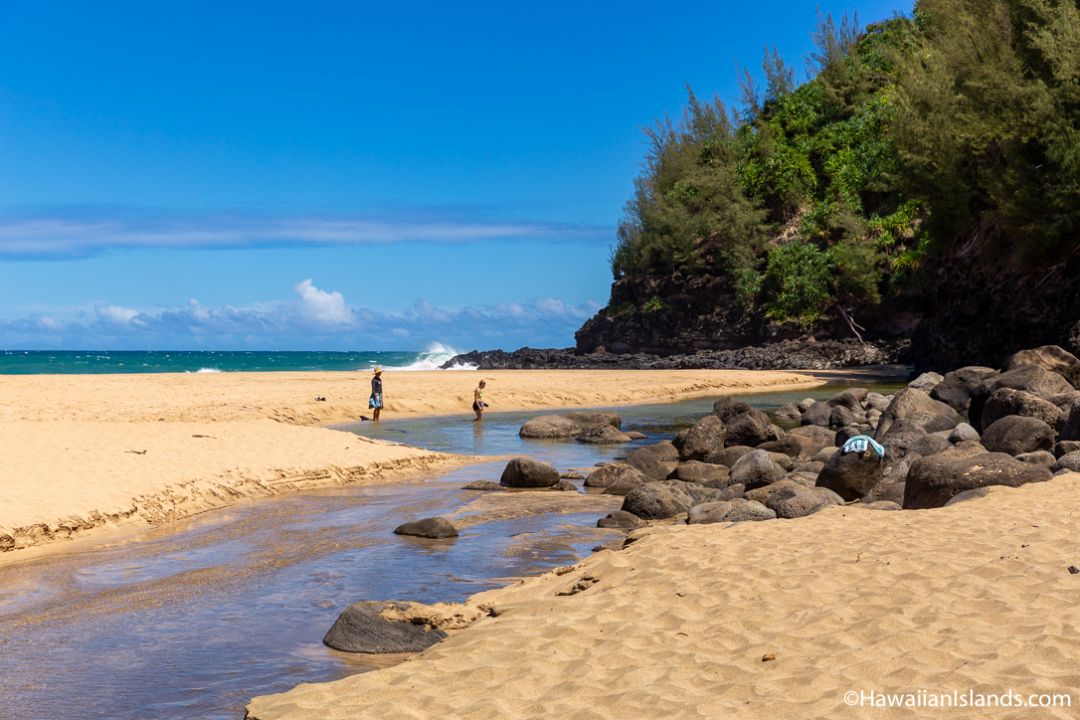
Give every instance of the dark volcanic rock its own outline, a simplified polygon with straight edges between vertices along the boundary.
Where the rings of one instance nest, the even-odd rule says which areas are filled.
[[[812,425],[828,427],[831,419],[833,408],[826,403],[818,402],[809,407],[807,411],[802,414],[801,425]]]
[[[440,517],[434,517],[405,523],[394,529],[395,534],[435,539],[453,538],[459,536],[456,528],[447,519]]]
[[[778,440],[769,441],[761,444],[757,448],[772,453],[781,453],[789,456],[793,458],[797,458],[804,455],[804,444],[800,440],[792,436],[786,435]]]
[[[989,378],[973,391],[968,411],[969,422],[976,427],[983,427],[981,420],[983,410],[986,402],[995,391],[1001,388],[1010,388],[1016,390],[1021,390],[1044,399],[1071,392],[1075,390],[1062,376],[1037,366],[1024,365]]]
[[[570,412],[563,416],[584,427],[592,427],[608,425],[620,431],[622,425],[622,420],[620,414],[613,412]]]
[[[576,437],[576,441],[588,444],[622,444],[630,442],[633,439],[618,429],[610,425],[603,425],[588,429]]]
[[[597,527],[601,528],[616,529],[633,529],[645,524],[645,522],[634,514],[621,510],[616,510],[597,521]]]
[[[706,457],[704,461],[709,463],[723,465],[729,467],[733,466],[737,460],[754,449],[748,446],[730,446],[722,450],[711,454]]]
[[[696,461],[687,461],[678,465],[672,474],[673,479],[703,484],[712,481],[712,487],[719,487],[729,479],[729,470],[726,466]]]
[[[966,415],[970,404],[972,395],[983,383],[988,378],[997,374],[993,368],[978,366],[968,366],[947,373],[939,384],[934,387],[930,394],[932,398],[946,403],[962,414]]]
[[[816,480],[817,486],[832,490],[846,501],[861,499],[875,487],[882,477],[886,463],[873,452],[865,453],[836,453],[826,461]]]
[[[625,462],[652,480],[663,480],[667,478],[671,470],[667,463],[659,459],[659,455],[649,446],[645,446],[632,451]]]
[[[467,490],[486,491],[501,491],[505,489],[501,484],[490,481],[477,480],[467,484],[461,488]]]
[[[833,491],[823,487],[803,487],[797,488],[790,487],[779,489],[770,495],[766,503],[767,507],[775,512],[777,517],[787,519],[792,519],[809,515],[826,507],[845,504],[843,498]]]
[[[740,458],[731,468],[730,479],[732,483],[743,484],[748,491],[776,482],[785,476],[785,470],[772,459],[766,451],[760,450],[754,450]]]
[[[749,412],[753,409],[748,403],[736,399],[730,396],[724,396],[715,401],[713,407],[713,413],[721,419],[725,423],[741,414]]]
[[[724,522],[758,521],[776,518],[776,512],[759,503],[741,498],[736,499],[703,503],[690,508],[687,522],[691,524],[704,524]]]
[[[751,410],[735,417],[725,423],[726,431],[726,444],[733,446],[756,446],[765,442],[778,439],[778,433],[766,414],[757,410]]]
[[[559,473],[553,466],[527,458],[521,457],[512,459],[505,468],[502,474],[500,483],[505,486],[517,488],[533,488],[552,487],[558,484],[560,480]]]
[[[687,483],[674,481],[670,482],[650,482],[635,488],[626,495],[621,509],[647,520],[669,518],[688,511],[694,503],[693,498],[686,489]]]
[[[1004,485],[1014,487],[1029,483],[1048,480],[1051,476],[1049,469],[1041,466],[1021,462],[1006,454],[989,452],[966,457],[959,457],[946,453],[919,459],[912,464],[907,476],[903,505],[905,509],[941,507],[952,497],[967,490],[995,485]]]
[[[1013,456],[1040,450],[1051,450],[1054,445],[1055,436],[1054,429],[1042,421],[1035,418],[1013,415],[999,419],[987,428],[982,435],[981,442],[990,452],[1002,452]]]
[[[600,467],[589,474],[583,482],[586,487],[608,488],[618,483],[622,483],[630,487],[642,484],[651,480],[634,467],[624,463],[615,462]]]
[[[324,644],[341,651],[376,654],[391,653],[419,652],[445,638],[446,634],[439,629],[417,624],[404,620],[388,619],[381,614],[385,611],[391,613],[405,611],[408,605],[402,603],[374,601],[353,604],[343,611],[324,638]]]
[[[519,435],[524,438],[539,439],[558,439],[575,437],[583,431],[582,426],[567,417],[558,415],[546,415],[533,418],[525,422],[519,430]]]
[[[726,432],[724,423],[716,415],[709,415],[700,419],[685,435],[679,457],[684,460],[702,460],[711,453],[721,450],[725,447]]]
[[[1046,370],[1060,375],[1075,387],[1080,387],[1080,360],[1074,355],[1057,345],[1046,345],[1038,348],[1022,350],[1011,355],[1004,362],[1003,369],[1007,371],[1025,365],[1041,367]]]
[[[1056,405],[1035,395],[1022,390],[1003,387],[995,390],[985,401],[980,420],[983,430],[1001,418],[1012,415],[1031,417],[1041,420],[1052,427],[1056,426],[1062,413]]]
[[[951,406],[933,399],[927,394],[917,389],[905,388],[896,394],[893,400],[881,416],[875,435],[879,440],[890,433],[917,430],[932,432],[943,430],[950,430],[961,421],[961,417]]]

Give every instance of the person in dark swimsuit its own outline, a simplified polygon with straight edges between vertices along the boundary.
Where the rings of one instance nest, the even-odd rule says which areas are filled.
[[[381,375],[382,371],[382,367],[375,367],[373,377],[371,381],[371,395],[369,399],[369,406],[373,411],[373,421],[379,421],[381,410],[383,406],[383,391]]]
[[[474,401],[472,405],[472,408],[476,414],[475,421],[481,421],[482,419],[483,409],[488,406],[483,400],[483,391],[486,386],[486,382],[482,379],[474,392]]]

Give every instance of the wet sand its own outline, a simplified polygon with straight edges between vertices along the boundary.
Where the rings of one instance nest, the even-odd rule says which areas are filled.
[[[367,413],[370,376],[366,373],[261,373],[21,376],[0,376],[0,478],[0,551],[38,546],[94,528],[157,525],[238,501],[303,489],[372,483],[423,475],[463,459],[326,428],[329,424],[350,422]],[[481,377],[488,379],[487,397],[494,410],[534,410],[676,401],[718,394],[819,386],[822,382],[792,372],[691,371],[583,371],[387,372],[384,377],[386,400],[384,419],[455,415],[463,421],[468,418],[473,389]],[[11,562],[20,552],[0,552],[0,563]]]
[[[255,698],[247,707],[251,720],[344,720],[348,718],[631,718],[752,718],[766,720],[938,717],[1007,720],[1073,718],[1080,703],[1080,604],[1080,576],[1067,568],[1080,564],[1080,474],[1071,474],[1018,488],[992,487],[984,497],[933,510],[885,512],[856,506],[832,507],[806,518],[720,525],[654,527],[633,533],[634,542],[619,552],[602,551],[575,566],[471,597],[466,606],[492,608],[495,612],[400,665],[327,683],[301,685],[286,693]],[[1068,693],[1072,707],[885,708],[852,705],[846,692],[916,693]]]

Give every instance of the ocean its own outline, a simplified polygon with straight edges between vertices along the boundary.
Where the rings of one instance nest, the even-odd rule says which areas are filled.
[[[387,370],[415,371],[437,369],[459,352],[440,343],[433,343],[424,351],[333,351],[321,352],[299,351],[18,351],[0,350],[0,374],[100,374],[177,372],[192,373],[293,371],[347,371],[368,370],[379,364]],[[452,369],[473,370],[475,366],[464,365]]]

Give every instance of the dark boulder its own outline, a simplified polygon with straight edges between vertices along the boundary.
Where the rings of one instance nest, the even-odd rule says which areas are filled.
[[[853,412],[858,412],[863,410],[863,405],[868,397],[869,391],[864,388],[852,388],[839,393],[826,401],[826,404],[835,409],[841,407]]]
[[[1063,455],[1056,459],[1055,463],[1051,467],[1051,471],[1056,472],[1063,470],[1075,472],[1080,472],[1080,451],[1075,451]]]
[[[558,484],[560,480],[560,475],[554,467],[548,464],[538,462],[529,458],[519,457],[511,460],[504,469],[500,481],[502,485],[517,488],[537,488],[552,487]]]
[[[610,425],[602,425],[587,429],[576,437],[576,441],[588,444],[622,444],[630,442],[633,439],[618,429]]]
[[[610,412],[572,412],[564,414],[566,417],[584,428],[603,426],[610,426],[618,430],[622,428],[622,421],[621,417],[618,413]]]
[[[725,424],[730,420],[744,413],[750,412],[753,408],[748,403],[736,399],[730,396],[724,396],[715,401],[712,412]]]
[[[935,372],[924,372],[912,381],[908,383],[907,387],[923,391],[929,394],[939,384],[944,380],[943,376]]]
[[[395,534],[435,539],[453,538],[459,536],[456,528],[447,519],[440,517],[434,517],[405,523],[394,529]]]
[[[648,445],[644,445],[641,449],[646,449],[653,453],[661,462],[677,462],[679,459],[679,450],[670,442],[661,442]]]
[[[968,411],[969,422],[976,427],[985,427],[981,422],[982,413],[986,402],[993,393],[1001,388],[1010,388],[1016,390],[1021,390],[1044,399],[1076,390],[1061,376],[1037,366],[1024,365],[987,379],[973,391]]]
[[[467,484],[461,489],[480,491],[500,491],[504,490],[504,486],[497,482],[478,480]]]
[[[632,466],[625,463],[615,462],[600,467],[593,471],[585,478],[584,483],[585,487],[608,488],[620,482],[638,485],[649,481],[648,477]]]
[[[726,444],[730,446],[750,446],[755,447],[765,442],[778,439],[779,435],[778,428],[772,424],[766,414],[758,410],[752,410],[734,417],[725,424],[726,432]]]
[[[1022,462],[1040,465],[1050,468],[1056,463],[1056,459],[1051,452],[1044,450],[1022,453],[1015,456],[1017,460]]]
[[[1031,417],[1041,420],[1052,427],[1056,426],[1062,413],[1058,407],[1050,402],[1026,391],[1003,387],[995,390],[985,401],[980,419],[983,430],[1001,418],[1012,415]]]
[[[725,447],[726,432],[724,423],[715,415],[709,415],[702,418],[689,430],[684,439],[680,454],[680,460],[702,460],[711,453],[721,450]]]
[[[838,428],[859,424],[865,421],[865,412],[861,411],[855,412],[850,410],[845,407],[834,407],[830,415],[829,422],[829,427]]]
[[[1059,458],[1067,454],[1080,451],[1080,440],[1061,440],[1055,444],[1054,451],[1055,456]]]
[[[749,446],[731,446],[714,453],[710,453],[703,461],[714,464],[724,465],[730,468],[739,458],[755,449]]]
[[[672,469],[667,462],[660,460],[658,455],[649,445],[637,449],[630,453],[626,460],[627,464],[633,467],[652,480],[661,480],[666,479]]]
[[[955,455],[951,451],[919,459],[912,463],[906,479],[904,502],[904,509],[941,507],[952,497],[967,490],[995,485],[1016,487],[1028,483],[1048,480],[1052,476],[1048,468],[1021,462],[1004,453],[988,452],[964,457]]]
[[[597,527],[611,529],[633,529],[646,524],[642,519],[631,513],[621,510],[616,510],[597,521]]]
[[[1066,350],[1056,345],[1048,345],[1037,348],[1022,350],[1009,356],[1004,362],[1003,369],[1007,371],[1023,366],[1035,366],[1060,375],[1074,387],[1080,387],[1080,359]]]
[[[693,503],[693,499],[684,487],[687,483],[676,482],[650,482],[636,487],[625,496],[621,509],[647,520],[666,519],[688,511]]]
[[[419,652],[447,637],[442,630],[403,619],[392,619],[395,614],[399,615],[409,607],[405,603],[373,601],[353,604],[344,610],[323,639],[324,644],[341,651],[373,654]],[[384,616],[384,612],[392,617]]]
[[[758,448],[771,453],[781,453],[793,458],[798,458],[804,454],[804,446],[801,441],[795,437],[785,435],[783,438],[762,443]]]
[[[800,421],[802,425],[813,425],[825,427],[829,426],[833,407],[824,402],[817,402],[812,405],[804,412]]]
[[[766,506],[775,512],[778,518],[791,519],[807,516],[826,507],[844,504],[844,500],[836,493],[824,487],[803,487],[799,488],[782,488],[771,494],[767,501]]]
[[[872,451],[864,453],[836,453],[826,462],[817,477],[816,485],[833,491],[845,500],[849,501],[861,499],[875,487],[881,479],[885,468],[885,462]]]
[[[678,465],[672,474],[672,479],[703,484],[710,481],[714,483],[711,487],[718,487],[729,479],[729,470],[726,466],[696,461],[687,461]]]
[[[982,433],[981,443],[991,452],[1001,452],[1014,456],[1039,450],[1052,450],[1055,440],[1055,432],[1051,426],[1037,418],[1012,415],[997,420]]]
[[[827,427],[811,425],[790,429],[784,436],[784,440],[793,439],[803,447],[802,455],[812,457],[822,449],[833,445],[835,432]]]
[[[954,444],[966,441],[980,441],[980,434],[971,425],[965,422],[961,422],[951,431],[948,437],[949,442]]]
[[[758,521],[776,518],[776,513],[772,510],[759,503],[738,498],[730,500],[704,503],[690,507],[687,523],[692,524],[705,524],[727,522]]]
[[[755,450],[744,455],[730,468],[730,479],[732,483],[743,484],[748,491],[777,481],[784,477],[786,471],[772,459],[765,450]]]
[[[558,415],[547,415],[529,419],[521,427],[519,431],[520,437],[531,439],[563,439],[577,437],[583,430],[581,425],[566,417]]]
[[[923,431],[929,433],[942,430],[950,430],[961,421],[961,417],[951,406],[931,398],[928,394],[914,388],[905,388],[896,394],[893,400],[881,416],[875,435],[879,441],[888,434],[907,431]]]
[[[946,373],[942,381],[930,392],[931,398],[944,402],[954,408],[958,413],[967,414],[972,395],[989,377],[996,375],[997,371],[992,368],[980,366],[968,366]]]

